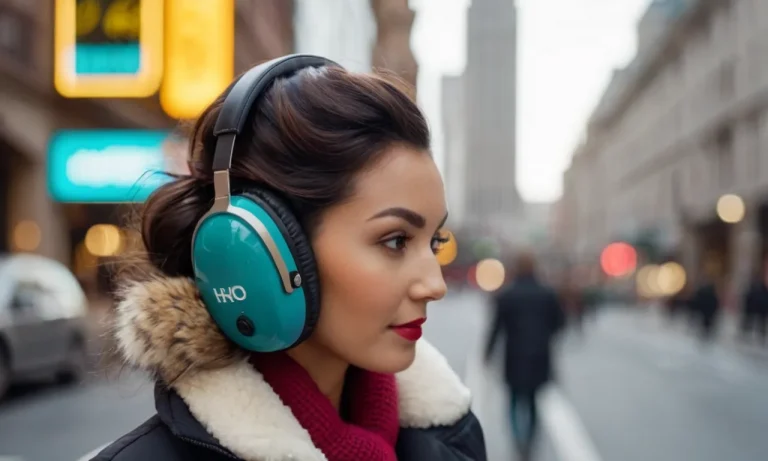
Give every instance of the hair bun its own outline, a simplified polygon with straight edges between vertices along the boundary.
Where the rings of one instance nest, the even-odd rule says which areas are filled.
[[[150,196],[145,204],[141,217],[142,225],[141,230],[142,238],[149,260],[157,269],[170,276],[186,275],[192,272],[192,261],[187,259],[168,258],[167,255],[190,248],[192,235],[198,222],[210,207],[214,196],[212,180],[201,177],[190,176],[177,179],[160,187]]]

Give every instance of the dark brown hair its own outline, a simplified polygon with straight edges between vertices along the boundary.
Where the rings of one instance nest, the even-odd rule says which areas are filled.
[[[393,79],[378,75],[352,73],[336,66],[317,69],[305,69],[288,78],[279,78],[252,108],[246,129],[238,138],[231,169],[232,178],[277,191],[287,198],[305,230],[311,234],[318,224],[324,210],[342,202],[353,194],[355,175],[375,164],[387,148],[399,143],[427,153],[430,143],[428,126],[422,113],[410,97],[406,88]],[[190,177],[180,177],[156,190],[147,200],[140,217],[142,238],[148,260],[153,267],[170,276],[192,276],[191,241],[195,226],[212,204],[213,198],[212,162],[216,139],[212,133],[223,99],[223,94],[203,113],[194,126],[190,142]]]
[[[520,276],[531,276],[535,275],[536,269],[536,261],[535,257],[533,253],[529,251],[522,251],[517,257],[515,263],[515,275]]]

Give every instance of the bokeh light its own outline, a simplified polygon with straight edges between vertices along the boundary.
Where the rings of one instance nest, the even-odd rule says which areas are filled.
[[[606,246],[602,252],[600,258],[601,267],[605,274],[612,277],[621,277],[631,274],[636,269],[637,261],[637,252],[632,246],[624,242],[615,242]]]
[[[744,201],[740,196],[733,194],[725,194],[718,199],[716,210],[718,217],[724,222],[732,224],[740,222],[744,218],[746,209]]]
[[[122,233],[118,227],[110,224],[98,224],[93,226],[87,231],[85,239],[85,246],[88,251],[95,256],[104,257],[117,255],[123,247],[123,240]]]
[[[445,231],[444,236],[448,238],[448,241],[441,246],[437,254],[438,261],[441,266],[445,266],[449,265],[456,259],[458,252],[457,243],[453,234],[449,231]]]
[[[17,250],[24,251],[33,251],[37,250],[41,242],[42,236],[41,230],[39,226],[35,221],[28,220],[24,220],[17,223],[13,231],[13,243]]]
[[[499,260],[490,258],[479,261],[476,267],[475,278],[478,287],[485,291],[495,291],[503,285],[505,278],[505,270],[504,266]]]

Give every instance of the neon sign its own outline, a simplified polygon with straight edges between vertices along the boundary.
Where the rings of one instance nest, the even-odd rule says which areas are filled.
[[[168,131],[142,130],[73,130],[56,132],[49,144],[48,179],[49,193],[53,199],[60,202],[83,203],[143,202],[155,189],[172,179],[165,173],[175,169],[175,154],[168,147],[173,138]]]
[[[163,2],[158,0],[56,0],[55,6],[54,59],[54,83],[58,92],[64,97],[146,97],[155,93],[160,86],[163,62],[162,52],[163,42]]]

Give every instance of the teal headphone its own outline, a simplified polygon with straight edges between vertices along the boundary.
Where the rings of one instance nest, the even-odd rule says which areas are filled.
[[[215,197],[213,206],[198,222],[192,238],[192,258],[195,280],[203,301],[214,321],[227,337],[242,348],[253,352],[272,352],[287,349],[304,341],[311,333],[319,316],[320,290],[314,257],[309,240],[286,202],[273,192],[251,185],[235,190],[231,189],[229,172],[237,136],[242,132],[250,111],[277,78],[289,77],[303,68],[339,65],[322,57],[307,55],[288,55],[256,66],[241,76],[229,89],[214,128],[216,143],[213,164]]]

